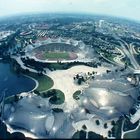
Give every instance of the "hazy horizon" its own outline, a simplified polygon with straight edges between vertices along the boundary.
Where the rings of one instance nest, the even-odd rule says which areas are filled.
[[[140,13],[139,15],[140,7],[140,0],[95,0],[9,0],[0,0],[0,17],[10,16],[18,14],[19,15],[20,14],[37,13],[58,13],[62,12],[67,13],[86,13],[91,14],[104,15],[118,17],[124,18],[132,20],[140,21]]]

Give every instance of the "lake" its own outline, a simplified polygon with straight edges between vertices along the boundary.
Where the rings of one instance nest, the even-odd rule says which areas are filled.
[[[9,96],[21,93],[22,92],[26,92],[32,90],[36,85],[35,81],[34,81],[31,79],[23,75],[18,75],[14,72],[11,69],[11,68],[10,64],[6,63],[4,63],[0,62],[0,94],[2,94],[2,91],[6,88],[7,88],[6,95],[7,96]]]

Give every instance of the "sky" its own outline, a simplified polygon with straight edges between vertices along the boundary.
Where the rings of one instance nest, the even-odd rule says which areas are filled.
[[[123,17],[140,21],[140,0],[0,0],[0,17],[15,14],[27,13],[32,12],[67,12],[81,13],[79,12],[85,13],[83,12],[88,13],[99,14],[115,16],[119,17]]]

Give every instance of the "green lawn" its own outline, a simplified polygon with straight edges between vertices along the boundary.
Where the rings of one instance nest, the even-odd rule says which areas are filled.
[[[73,94],[73,98],[76,100],[80,99],[79,98],[80,93],[81,95],[81,91],[79,90],[77,91]]]
[[[50,90],[49,90],[46,92],[41,93],[40,96],[44,98],[49,98],[50,96],[49,102],[53,104],[57,104],[55,105],[64,103],[65,99],[65,96],[63,92],[57,89],[52,89]]]
[[[140,125],[139,128],[135,131],[126,133],[125,135],[124,133],[124,139],[139,139],[140,137]]]
[[[68,59],[69,58],[69,54],[66,52],[57,52],[59,53],[55,52],[46,52],[44,55],[46,59]]]
[[[40,92],[46,91],[46,90],[50,89],[53,85],[54,84],[52,79],[49,77],[45,75],[41,76],[40,77],[37,73],[33,73],[29,72],[30,73],[25,74],[37,80],[39,84],[39,85],[36,90],[38,90]]]
[[[122,131],[121,130],[124,119],[122,116],[120,119],[119,117],[119,119],[113,127],[112,129],[112,133],[116,138],[117,139],[121,139]]]
[[[55,104],[58,105],[56,104],[60,104],[64,103],[65,99],[65,96],[63,92],[59,90],[55,89],[55,93],[54,96],[51,97],[49,101],[50,101],[50,103]]]
[[[114,56],[110,54],[106,53],[104,56],[111,61],[115,62],[114,61]]]
[[[64,69],[64,64],[54,63],[53,63],[49,65],[51,66],[49,67],[56,69]]]

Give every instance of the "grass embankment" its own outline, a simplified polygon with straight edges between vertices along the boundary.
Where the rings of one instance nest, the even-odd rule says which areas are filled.
[[[65,65],[65,64],[56,63],[52,63],[51,65],[50,63],[50,67],[54,69],[58,69],[63,70]]]
[[[80,99],[79,98],[80,93],[81,95],[81,91],[79,90],[77,91],[73,94],[73,98],[76,100]]]
[[[109,60],[114,62],[114,56],[110,54],[106,54],[108,53],[104,54],[104,57],[108,59]]]
[[[33,78],[38,81],[39,84],[36,90],[39,92],[41,92],[46,91],[52,87],[54,83],[53,84],[53,80],[49,77],[45,75],[40,76],[36,73],[28,72],[30,73],[26,73],[26,75]],[[12,103],[14,101],[18,101],[19,100],[18,95],[13,95],[9,97],[8,96],[5,100],[5,103],[9,104],[7,103]]]
[[[58,105],[56,104],[60,104],[64,103],[65,99],[65,96],[63,92],[59,90],[54,90],[56,91],[52,97],[51,95],[50,101],[49,99],[50,103],[54,104]]]
[[[140,127],[139,125],[138,129],[132,132],[129,132],[123,135],[125,136],[122,138],[127,139],[139,139],[140,137]]]
[[[31,77],[38,81],[39,84],[36,90],[40,92],[46,91],[46,90],[50,89],[53,85],[54,84],[53,80],[49,77],[45,75],[40,76],[36,73],[28,72],[30,73],[26,73],[26,75]]]
[[[65,96],[63,92],[57,89],[52,89],[50,90],[49,90],[45,92],[39,93],[40,92],[35,92],[36,94],[44,98],[49,98],[50,96],[49,102],[52,104],[56,104],[56,105],[64,103],[65,99]]]

